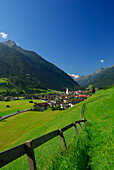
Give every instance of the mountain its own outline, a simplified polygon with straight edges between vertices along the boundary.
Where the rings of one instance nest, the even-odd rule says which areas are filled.
[[[100,68],[95,72],[91,74],[84,76],[80,76],[80,77],[75,79],[78,84],[83,87],[88,87],[89,85],[93,85],[95,87],[102,87],[106,86],[106,87],[111,85],[114,84],[114,65],[109,68]]]
[[[3,77],[9,78],[12,83],[21,88],[26,87],[24,86],[31,88],[39,88],[48,89],[46,88],[57,90],[65,90],[67,86],[68,87],[73,90],[79,88],[79,85],[69,76],[63,71],[57,67],[53,64],[47,61],[40,56],[36,53],[32,51],[25,50],[20,47],[18,47],[16,43],[14,41],[10,40],[7,41],[2,43],[0,43],[0,76]]]

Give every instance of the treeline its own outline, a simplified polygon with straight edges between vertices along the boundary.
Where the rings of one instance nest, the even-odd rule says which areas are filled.
[[[35,79],[37,78],[32,77],[34,78],[32,78],[28,76],[29,77],[17,76],[10,76],[9,79],[9,81],[15,85],[17,88],[18,86],[19,91],[20,90],[27,88],[39,88],[47,90],[45,89],[47,89],[45,85],[46,84],[44,84],[41,82],[37,80]]]

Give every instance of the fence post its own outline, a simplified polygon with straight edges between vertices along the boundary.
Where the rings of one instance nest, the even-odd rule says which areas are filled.
[[[84,103],[81,108],[81,119],[83,120],[84,119],[83,115],[83,111]]]
[[[72,124],[74,124],[75,132],[76,132],[76,136],[78,136],[78,130],[75,122]]]
[[[63,147],[63,148],[67,149],[66,142],[65,143],[65,138],[64,138],[62,130],[61,129],[59,130],[62,143]]]
[[[82,126],[80,122],[78,122],[79,125],[82,131]]]
[[[85,127],[87,123],[87,120],[84,121]]]
[[[35,159],[34,150],[32,148],[32,141],[26,141],[25,143],[26,147],[26,151],[28,162],[28,164],[29,170],[36,170],[36,164]]]

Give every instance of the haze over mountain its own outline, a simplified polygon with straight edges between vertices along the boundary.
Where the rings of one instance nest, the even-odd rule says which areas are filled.
[[[114,65],[109,68],[100,68],[95,72],[91,74],[84,76],[82,76],[78,75],[80,76],[75,75],[73,76],[69,74],[80,86],[84,87],[88,87],[88,85],[93,85],[95,87],[102,87],[106,86],[106,87],[111,85],[114,84]]]
[[[25,50],[20,47],[18,47],[16,43],[14,41],[10,40],[7,41],[2,43],[0,43],[0,76],[3,77],[7,77],[11,79],[9,80],[15,84],[15,85],[20,86],[25,86],[35,88],[48,88],[58,90],[65,90],[67,86],[70,89],[75,89],[79,88],[79,85],[69,76],[63,71],[51,63],[45,60],[40,56],[36,53],[32,51]]]

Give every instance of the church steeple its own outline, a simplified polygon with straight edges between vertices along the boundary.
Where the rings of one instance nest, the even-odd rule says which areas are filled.
[[[68,86],[66,89],[66,94],[69,94],[68,90]]]

